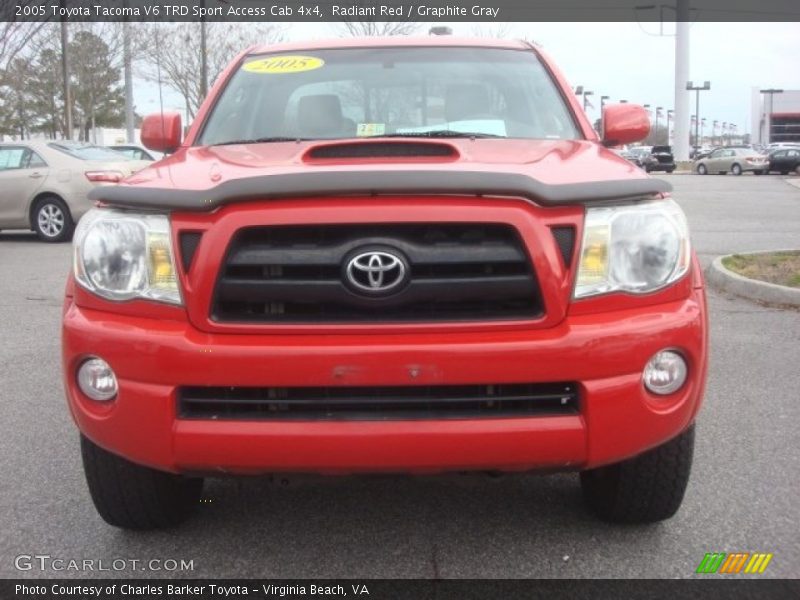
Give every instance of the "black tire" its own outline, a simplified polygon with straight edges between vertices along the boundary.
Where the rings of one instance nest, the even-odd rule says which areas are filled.
[[[36,201],[31,211],[31,227],[36,233],[40,240],[51,243],[59,243],[71,240],[74,229],[74,223],[70,211],[65,202],[55,195],[43,197]]]
[[[673,173],[674,169],[670,168],[665,171],[669,174]]]
[[[763,174],[763,171],[761,170],[756,170],[752,172],[756,175],[758,176]]]
[[[785,175],[784,176],[789,174],[789,172],[787,171],[780,171],[781,175]]]
[[[738,176],[742,175],[742,170],[740,165],[736,163],[734,163],[731,168],[731,173],[734,175]]]
[[[100,516],[111,525],[126,529],[143,530],[173,527],[185,520],[199,503],[204,479],[193,478],[167,473],[132,463],[101,448],[81,435],[81,450],[85,474],[91,497]]]
[[[581,483],[584,499],[590,510],[603,520],[618,523],[653,523],[672,517],[680,507],[689,478],[693,456],[694,440],[694,424],[676,438],[643,454],[623,462],[582,472]]]
[[[698,165],[697,170],[698,174],[703,175],[707,175],[708,172],[706,166],[702,164]]]

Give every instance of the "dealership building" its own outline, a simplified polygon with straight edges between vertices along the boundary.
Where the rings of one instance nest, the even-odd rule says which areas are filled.
[[[753,143],[795,142],[800,144],[800,90],[771,90],[772,93],[763,93],[761,88],[752,88],[751,103],[751,139]]]

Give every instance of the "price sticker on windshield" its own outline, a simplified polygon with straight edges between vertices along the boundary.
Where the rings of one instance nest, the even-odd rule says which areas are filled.
[[[290,55],[288,56],[275,56],[249,61],[242,66],[242,69],[248,72],[264,74],[280,74],[304,72],[314,70],[321,67],[326,63],[322,59],[309,56]]]

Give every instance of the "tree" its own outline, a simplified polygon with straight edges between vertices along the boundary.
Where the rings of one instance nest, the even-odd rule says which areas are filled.
[[[36,117],[30,107],[31,93],[26,81],[31,71],[31,61],[26,58],[15,58],[9,64],[5,72],[6,76],[0,90],[4,101],[0,109],[0,133],[5,134],[19,136],[19,139],[25,139],[36,125]]]
[[[507,22],[502,22],[495,24],[479,24],[472,27],[471,33],[474,37],[485,38],[492,38],[505,39],[513,36],[513,32],[514,28],[512,24]]]
[[[69,45],[69,51],[71,55],[71,74],[74,103],[83,139],[88,140],[89,130],[99,126],[120,127],[124,121],[124,96],[120,84],[120,70],[112,64],[108,44],[100,37],[90,31],[83,30],[76,33]]]
[[[364,21],[352,22],[348,20],[338,25],[338,30],[342,36],[360,37],[363,36],[383,36],[410,35],[416,32],[419,28],[420,24],[415,22],[401,21],[386,22]]]
[[[200,23],[160,24],[151,26],[149,36],[155,51],[140,73],[150,80],[158,81],[160,76],[165,85],[177,92],[183,97],[188,120],[193,118],[203,100],[201,74]],[[275,25],[256,23],[227,23],[215,22],[206,24],[208,70],[211,82],[217,78],[230,61],[245,48],[256,43],[270,44],[280,41],[283,36],[283,30]]]
[[[2,83],[3,74],[7,72],[12,62],[37,36],[45,24],[40,22],[29,23],[25,22],[17,22],[9,20],[5,22],[0,22],[0,83]],[[9,10],[15,5],[25,5],[31,3],[24,1],[23,2],[7,3],[4,9]]]
[[[652,127],[647,137],[643,143],[650,146],[657,145],[669,145],[668,134],[666,127],[659,125],[658,128]]]
[[[15,105],[16,97],[12,100],[11,95],[15,95],[24,90],[19,89],[25,82],[14,79],[19,74],[14,71],[21,64],[13,62],[19,57],[24,59],[29,58],[32,49],[37,45],[41,38],[40,33],[46,25],[40,22],[29,23],[13,21],[13,10],[16,5],[30,5],[30,0],[23,0],[15,3],[5,3],[0,6],[0,140],[4,134],[19,134],[18,127],[19,123],[12,125],[10,120],[16,120],[19,116],[19,106]]]
[[[62,75],[60,49],[54,45],[41,49],[33,63],[33,67],[27,79],[26,84],[30,92],[30,108],[38,120],[35,129],[45,133],[53,140],[63,131],[64,119],[63,79]]]

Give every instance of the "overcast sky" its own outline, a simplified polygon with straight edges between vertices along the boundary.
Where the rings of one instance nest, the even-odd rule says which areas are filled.
[[[599,116],[599,95],[609,95],[612,101],[623,100],[673,109],[674,99],[674,24],[666,23],[661,37],[658,23],[512,23],[501,26],[514,38],[521,37],[535,40],[551,55],[573,86],[582,85],[596,94],[589,99],[596,107],[588,111],[592,120]],[[751,87],[756,86],[800,90],[800,23],[696,23],[691,26],[690,57],[690,76],[695,81],[711,80],[711,91],[701,94],[701,115],[709,123],[714,120],[736,123],[739,132],[750,132]],[[337,36],[336,24],[284,23],[285,37],[290,40],[316,39]],[[153,84],[136,85],[135,103],[137,111],[144,114],[157,110],[157,90]],[[455,35],[473,35],[478,27],[485,34],[499,30],[499,25],[464,23],[436,23],[452,27]],[[182,103],[177,95],[166,92],[165,108],[182,109]],[[419,33],[425,33],[430,25],[422,23]]]

